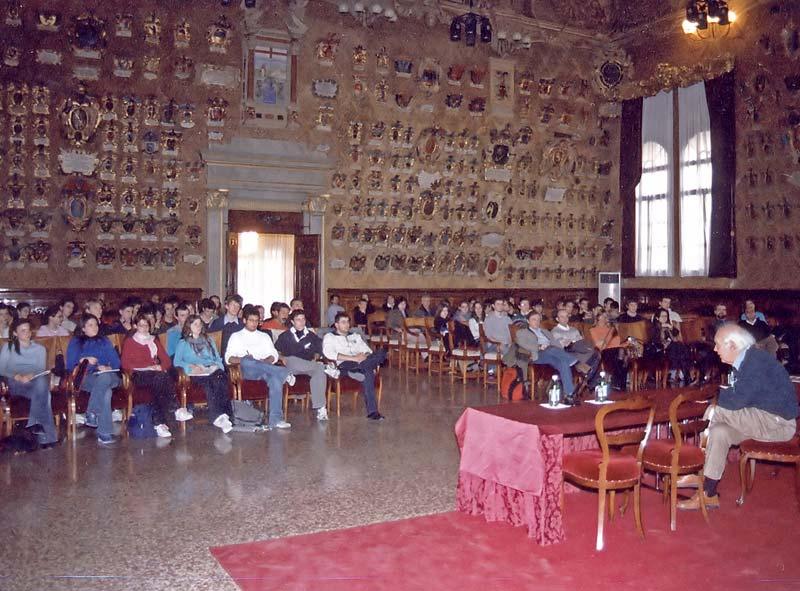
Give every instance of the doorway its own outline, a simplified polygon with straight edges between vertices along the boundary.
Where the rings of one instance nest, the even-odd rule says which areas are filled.
[[[294,277],[294,261],[295,239],[294,235],[280,234],[266,234],[250,231],[238,233],[238,248],[237,291],[246,302],[263,306],[268,311],[273,301],[289,303],[295,294]]]

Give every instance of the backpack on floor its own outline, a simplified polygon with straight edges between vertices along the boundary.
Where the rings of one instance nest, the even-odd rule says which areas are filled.
[[[502,372],[500,386],[500,392],[502,397],[512,401],[522,400],[527,398],[521,374],[522,370],[517,367],[507,367]]]
[[[152,438],[156,437],[156,433],[152,418],[152,410],[150,404],[139,404],[133,407],[132,413],[128,420],[127,430],[131,438],[138,439]]]
[[[264,421],[264,413],[247,401],[233,400],[231,402],[233,415],[232,422],[236,427],[257,427],[262,425]]]

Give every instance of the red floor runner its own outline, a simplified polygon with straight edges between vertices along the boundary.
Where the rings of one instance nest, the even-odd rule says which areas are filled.
[[[210,551],[243,591],[376,591],[393,590],[484,591],[613,589],[660,590],[690,589],[709,590],[800,589],[800,515],[794,494],[792,471],[782,468],[777,479],[769,479],[770,467],[759,468],[755,487],[743,508],[735,507],[734,500],[738,493],[738,479],[730,465],[727,479],[721,484],[722,508],[711,513],[711,525],[707,527],[699,513],[679,512],[677,532],[669,532],[668,510],[654,491],[643,491],[643,517],[647,539],[638,538],[630,512],[606,527],[606,551],[595,552],[596,495],[587,492],[566,496],[566,543],[542,548],[527,538],[523,530],[454,512],[354,528],[215,548]]]

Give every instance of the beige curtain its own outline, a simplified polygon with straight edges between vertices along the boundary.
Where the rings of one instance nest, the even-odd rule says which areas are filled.
[[[245,303],[263,305],[268,311],[272,301],[288,302],[294,297],[294,235],[262,234],[254,232],[239,233],[237,286],[239,292]]]

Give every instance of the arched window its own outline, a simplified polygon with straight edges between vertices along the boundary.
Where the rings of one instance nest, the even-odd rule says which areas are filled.
[[[706,275],[708,266],[711,206],[712,169],[710,131],[702,131],[692,136],[683,148],[681,155],[681,204],[681,275]]]

